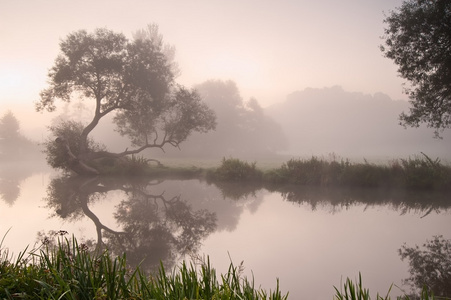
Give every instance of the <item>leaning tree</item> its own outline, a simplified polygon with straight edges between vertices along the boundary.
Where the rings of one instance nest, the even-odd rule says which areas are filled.
[[[99,174],[95,162],[102,158],[117,159],[138,153],[149,148],[162,148],[167,145],[178,147],[181,142],[185,141],[192,132],[206,132],[215,128],[216,124],[214,112],[208,108],[196,91],[185,88],[175,82],[175,65],[167,50],[174,50],[165,46],[158,32],[158,26],[150,25],[147,30],[138,32],[133,39],[127,39],[123,34],[104,29],[97,29],[92,33],[82,30],[69,34],[60,44],[60,52],[48,74],[49,86],[41,92],[39,101],[36,106],[38,111],[45,110],[52,111],[56,110],[56,101],[69,102],[74,99],[81,99],[93,103],[93,118],[88,124],[75,124],[71,121],[52,127],[56,139],[47,143],[47,160],[54,167],[73,171],[79,174]],[[119,134],[130,138],[131,145],[119,153],[110,152],[101,147],[95,147],[90,134],[102,118],[112,114]]]
[[[384,21],[387,25],[384,36],[385,44],[381,49],[387,58],[392,59],[399,67],[398,71],[401,77],[408,80],[411,86],[405,90],[409,96],[411,105],[409,114],[405,113],[400,115],[401,124],[411,126],[418,127],[421,122],[435,129],[436,136],[439,136],[439,132],[451,126],[451,0],[409,0],[403,2],[401,6],[389,14]]]

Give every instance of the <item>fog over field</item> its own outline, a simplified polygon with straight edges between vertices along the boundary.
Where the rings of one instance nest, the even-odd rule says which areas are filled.
[[[397,76],[396,66],[381,53],[379,47],[383,42],[384,15],[401,4],[402,0],[366,1],[270,1],[214,2],[202,0],[192,2],[172,1],[81,1],[66,3],[52,0],[44,2],[6,1],[0,2],[0,117],[10,111],[19,119],[22,134],[35,142],[44,142],[49,134],[46,127],[62,116],[87,123],[92,116],[92,105],[75,98],[71,105],[60,105],[56,113],[35,112],[34,105],[39,99],[39,93],[47,87],[46,77],[58,54],[60,41],[70,33],[82,29],[107,28],[131,38],[132,33],[152,23],[157,24],[165,42],[175,47],[175,59],[180,71],[177,82],[191,88],[197,88],[206,102],[216,111],[218,122],[217,131],[204,134],[194,134],[178,149],[167,148],[165,153],[158,149],[146,152],[146,156],[171,157],[207,157],[218,158],[229,156],[257,159],[275,153],[303,157],[336,155],[340,157],[360,159],[387,159],[417,155],[423,152],[432,157],[448,159],[450,136],[445,130],[442,140],[433,138],[433,131],[426,128],[404,128],[398,125],[398,114],[409,109],[407,96],[403,92],[403,80]],[[128,141],[120,137],[112,130],[110,117],[102,120],[92,135],[113,150],[121,151],[129,147]]]
[[[443,131],[442,139],[434,138],[434,130],[425,126],[418,128],[405,128],[399,124],[399,113],[408,111],[409,105],[406,101],[394,100],[384,93],[377,93],[372,95],[356,92],[346,91],[338,86],[320,89],[307,89],[290,93],[284,102],[272,106],[266,109],[266,113],[282,126],[289,142],[287,153],[302,156],[315,155],[327,157],[331,153],[347,158],[361,160],[365,158],[371,160],[383,160],[418,155],[422,152],[432,157],[439,157],[450,160],[451,137],[450,132]]]

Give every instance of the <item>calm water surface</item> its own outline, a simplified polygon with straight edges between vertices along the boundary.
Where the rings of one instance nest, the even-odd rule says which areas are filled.
[[[437,234],[451,239],[451,217],[448,200],[426,194],[364,190],[328,190],[301,188],[296,191],[271,191],[244,186],[218,186],[197,180],[166,180],[66,179],[48,171],[36,171],[31,176],[3,171],[0,183],[0,236],[10,228],[3,245],[16,255],[28,245],[32,246],[52,231],[65,230],[79,239],[94,246],[110,248],[117,252],[126,251],[132,263],[146,258],[145,267],[151,270],[162,260],[169,267],[174,267],[184,258],[209,256],[212,264],[219,272],[225,272],[231,260],[237,265],[243,261],[245,276],[254,277],[256,285],[268,290],[274,289],[278,277],[282,291],[290,291],[290,299],[331,299],[334,294],[333,286],[339,286],[348,277],[355,279],[361,271],[365,286],[373,292],[386,293],[392,283],[405,288],[401,280],[408,277],[408,263],[400,260],[397,250],[405,243],[411,246],[421,245]],[[400,294],[399,289],[394,286],[391,296]]]

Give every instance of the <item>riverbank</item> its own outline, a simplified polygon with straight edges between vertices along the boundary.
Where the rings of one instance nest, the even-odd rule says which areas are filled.
[[[366,162],[352,162],[346,159],[341,159],[333,157],[327,159],[314,156],[308,159],[296,159],[292,158],[278,166],[258,168],[256,162],[250,162],[234,158],[224,158],[219,162],[210,161],[200,166],[175,164],[164,164],[142,158],[133,157],[120,165],[100,163],[97,167],[102,174],[109,175],[142,176],[186,178],[197,178],[217,182],[244,182],[257,184],[272,189],[287,185],[304,186],[373,188],[418,190],[451,191],[451,166],[443,163],[438,159],[432,159],[425,154],[405,159],[396,159],[384,164],[378,164]]]
[[[167,299],[268,299],[273,300],[288,299],[289,293],[280,291],[278,278],[274,290],[267,291],[254,286],[254,281],[242,276],[242,264],[236,266],[231,262],[228,271],[224,274],[216,274],[216,270],[211,266],[209,258],[188,262],[184,262],[177,268],[168,272],[162,264],[157,274],[146,274],[138,267],[134,269],[130,268],[127,263],[126,254],[114,258],[107,250],[100,251],[90,249],[86,244],[78,244],[77,240],[62,238],[67,232],[57,232],[60,236],[57,245],[53,245],[49,240],[44,240],[38,249],[26,249],[18,255],[17,259],[13,261],[9,255],[8,250],[2,247],[3,239],[0,245],[0,299]],[[369,290],[363,287],[361,275],[356,283],[349,279],[344,282],[343,287],[335,288],[336,293],[333,299],[371,299]],[[419,300],[447,299],[445,298],[436,298],[424,288]],[[384,297],[376,295],[376,299],[390,299],[391,286]],[[410,300],[409,296],[405,295],[396,298],[400,300]]]

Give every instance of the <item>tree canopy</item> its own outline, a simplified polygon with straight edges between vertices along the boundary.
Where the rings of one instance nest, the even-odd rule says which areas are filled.
[[[76,144],[70,134],[58,137],[56,147],[53,141],[47,141],[48,159],[55,161],[51,156],[61,154],[63,163],[56,167],[70,169],[81,174],[97,174],[98,170],[92,166],[92,161],[104,158],[118,158],[137,153],[149,148],[162,148],[167,144],[177,147],[193,132],[206,132],[215,128],[216,124],[214,112],[205,105],[196,91],[185,88],[175,82],[176,65],[173,61],[173,48],[165,46],[156,25],[150,25],[146,30],[138,31],[130,41],[123,34],[104,29],[97,29],[92,33],[82,30],[69,34],[60,44],[60,52],[48,74],[49,86],[41,92],[39,101],[36,106],[38,111],[44,110],[55,111],[57,101],[69,102],[75,99],[93,102],[93,117],[89,123],[76,126],[72,123],[65,123],[70,127],[53,130],[53,132],[68,132],[71,127],[78,130]],[[132,149],[125,148],[123,152],[115,153],[89,147],[88,135],[98,125],[100,120],[108,114],[114,114],[114,119],[119,133],[130,138]]]
[[[409,0],[403,2],[401,6],[394,11],[391,11],[384,21],[387,25],[384,36],[385,44],[381,49],[386,57],[394,61],[399,66],[398,71],[401,76],[409,81],[410,87],[406,88],[406,92],[409,96],[411,105],[410,112],[401,114],[400,119],[402,125],[417,127],[422,123],[426,123],[430,127],[434,128],[437,136],[439,136],[439,132],[450,127],[451,121],[451,2],[447,0]]]

